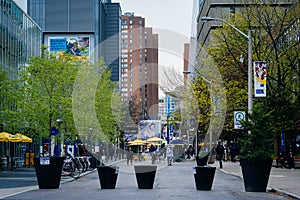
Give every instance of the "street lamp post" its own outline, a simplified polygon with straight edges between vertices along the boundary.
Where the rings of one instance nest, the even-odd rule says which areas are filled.
[[[189,144],[190,138],[190,133],[191,123],[189,119],[187,119],[187,130],[188,142]],[[198,133],[196,129],[195,134],[196,132],[195,139],[196,142],[195,147],[196,145],[195,150],[196,157],[198,154]],[[191,72],[189,71],[183,71],[183,73],[187,75],[191,74]],[[187,111],[187,115],[189,115],[188,112],[188,108]]]
[[[63,121],[60,116],[56,121],[58,125],[58,134],[60,134],[59,137],[60,137],[60,141],[58,143],[58,156],[62,156],[63,152],[64,154],[63,150],[64,138],[62,131],[61,132],[60,127]]]
[[[252,39],[251,32],[250,28],[248,31],[248,35],[244,33],[240,30],[228,22],[220,18],[206,17],[202,17],[201,20],[206,21],[221,21],[228,25],[234,29],[238,32],[244,37],[248,39],[248,113],[251,114],[252,112],[253,105],[252,98]]]

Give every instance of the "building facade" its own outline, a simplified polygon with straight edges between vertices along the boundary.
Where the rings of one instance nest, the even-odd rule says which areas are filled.
[[[253,4],[251,1],[239,0],[199,0],[199,10],[198,15],[196,20],[197,22],[197,34],[196,38],[200,45],[209,45],[211,41],[210,32],[217,28],[222,27],[222,22],[216,21],[212,23],[205,23],[205,21],[201,20],[201,17],[210,16],[208,17],[222,18],[227,17],[233,15],[237,12],[241,11],[246,7]],[[294,1],[292,0],[289,1],[285,0],[281,0],[277,1],[270,1],[269,5],[280,5],[284,7],[288,6],[288,7],[292,5]]]
[[[0,62],[0,66],[6,69],[12,69],[17,70],[19,66],[24,66],[27,62],[30,56],[36,55],[40,55],[40,47],[42,40],[42,32],[40,27],[16,4],[11,0],[0,0]]]
[[[18,79],[18,73],[15,73],[20,67],[25,66],[31,56],[40,55],[40,50],[42,39],[42,30],[20,7],[11,0],[0,0],[0,71],[5,70],[9,70],[9,79]],[[0,112],[0,132],[5,131],[9,132],[7,128],[12,126],[12,119],[5,113],[13,113],[17,108],[15,100],[12,98],[6,98],[5,94],[6,92],[1,91]],[[2,164],[7,161],[5,156],[24,157],[24,151],[15,145],[10,146],[9,142],[0,142],[0,156],[2,159]],[[12,93],[14,91],[8,91]],[[17,127],[21,129],[23,127]]]
[[[129,100],[135,109],[130,112],[138,112],[133,115],[138,116],[139,120],[150,119],[158,119],[158,35],[153,33],[151,28],[145,28],[145,19],[139,16],[136,16],[132,13],[125,13],[122,17],[121,27],[122,31],[121,38],[121,79],[120,83],[122,100]]]
[[[84,0],[28,0],[27,5],[28,14],[39,24],[43,31],[43,43],[49,47],[50,51],[67,51],[78,56],[91,56],[91,52],[97,58],[103,57],[106,64],[112,71],[112,75],[111,80],[115,81],[119,81],[120,77],[120,31],[121,9],[119,3],[113,3],[109,0]]]

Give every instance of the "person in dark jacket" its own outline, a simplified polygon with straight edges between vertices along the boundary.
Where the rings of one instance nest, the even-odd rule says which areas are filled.
[[[219,160],[220,169],[221,168],[223,168],[222,163],[222,161],[224,153],[224,148],[221,142],[222,141],[219,141],[217,146],[216,148],[216,152],[217,160]]]

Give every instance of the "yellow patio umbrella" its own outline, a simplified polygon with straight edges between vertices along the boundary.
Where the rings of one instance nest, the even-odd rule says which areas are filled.
[[[13,135],[6,132],[1,132],[0,135],[0,142],[9,142],[9,140],[12,136],[13,138]]]
[[[17,137],[21,139],[21,142],[27,142],[32,143],[32,138],[28,138],[30,137],[24,135],[20,133],[18,133],[14,135],[16,136],[14,137]]]
[[[167,140],[165,140],[157,137],[153,137],[148,139],[145,141],[150,143],[154,142],[163,142]]]
[[[22,138],[20,137],[18,137],[14,135],[10,134],[8,142],[22,142]]]
[[[204,146],[204,142],[202,142],[197,145],[201,147]]]
[[[146,144],[146,142],[142,140],[136,139],[138,140],[136,140],[129,142],[129,145],[142,145]]]

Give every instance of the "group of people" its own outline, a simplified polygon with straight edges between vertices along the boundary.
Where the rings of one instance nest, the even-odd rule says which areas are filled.
[[[168,146],[166,148],[164,147],[161,148],[159,152],[157,152],[157,150],[155,146],[153,145],[151,145],[149,149],[149,153],[151,158],[151,163],[154,164],[157,158],[158,153],[159,154],[163,154],[165,157],[167,161],[167,165],[170,166],[171,166],[174,159],[174,155],[172,147]],[[127,165],[132,164],[133,162],[133,156],[134,154],[131,148],[129,147],[127,150],[127,156],[126,154],[127,161]]]
[[[220,168],[223,168],[222,160],[225,161],[231,160],[231,162],[236,162],[237,148],[236,144],[232,143],[231,143],[229,147],[228,147],[225,143],[224,146],[221,140],[219,140],[217,145],[214,150],[216,155],[216,159],[217,161],[218,159]]]

